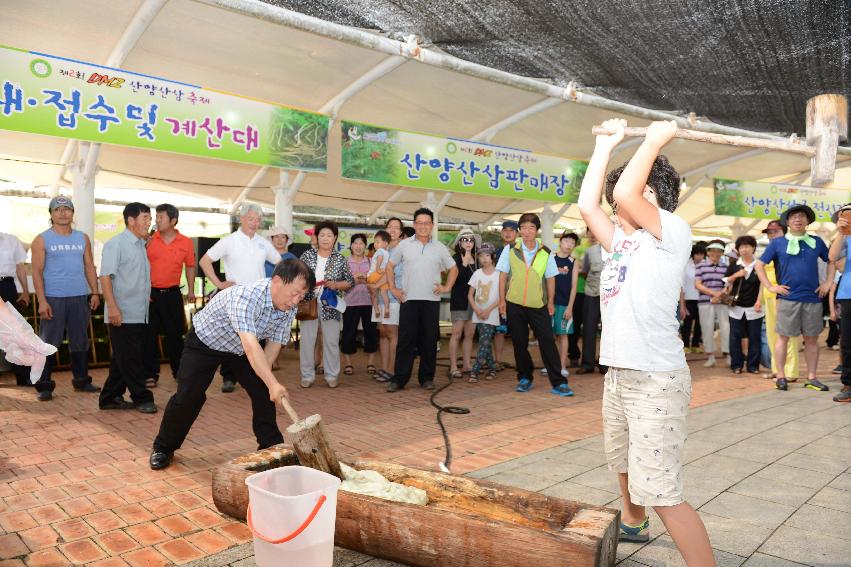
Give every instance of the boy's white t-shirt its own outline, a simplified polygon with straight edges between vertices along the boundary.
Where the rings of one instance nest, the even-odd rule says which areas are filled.
[[[499,302],[499,272],[495,270],[492,274],[488,275],[481,269],[477,269],[470,278],[468,285],[474,288],[474,301],[481,310]],[[499,326],[499,309],[493,309],[486,320],[481,320],[474,311],[472,318],[473,323],[483,323],[496,326]]]
[[[600,294],[602,326],[600,365],[627,369],[665,372],[687,367],[676,316],[686,265],[690,258],[692,239],[689,225],[682,218],[660,208],[661,241],[643,229],[627,236],[619,226],[615,228],[610,252],[603,251],[603,265]]]

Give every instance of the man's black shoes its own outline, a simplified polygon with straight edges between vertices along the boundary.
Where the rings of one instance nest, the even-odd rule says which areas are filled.
[[[108,403],[101,403],[99,407],[102,410],[126,410],[135,409],[135,404],[122,398],[119,397]]]
[[[146,403],[141,403],[135,406],[138,411],[142,413],[149,414],[157,413],[157,408],[154,402],[144,402]]]
[[[153,470],[162,470],[170,465],[173,457],[173,453],[158,451],[153,451],[150,456],[149,460],[150,468]]]

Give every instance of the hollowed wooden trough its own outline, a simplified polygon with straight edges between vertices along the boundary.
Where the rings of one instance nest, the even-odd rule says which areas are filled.
[[[424,507],[339,491],[337,503],[335,544],[370,555],[414,566],[512,567],[585,566],[610,566],[615,564],[618,528],[620,519],[618,510],[587,505],[481,480],[416,469],[392,463],[372,461],[357,461],[349,464],[355,468],[375,470],[394,482],[417,487],[427,491],[430,503]],[[212,483],[214,504],[223,513],[241,520],[245,520],[249,494],[243,480],[251,474],[273,468],[299,464],[290,446],[278,446],[238,458],[214,470]]]

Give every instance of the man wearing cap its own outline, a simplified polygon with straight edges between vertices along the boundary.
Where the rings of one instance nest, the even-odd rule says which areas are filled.
[[[777,341],[776,321],[777,311],[777,294],[770,291],[768,287],[762,285],[762,304],[765,315],[766,340],[768,347],[772,353]],[[784,374],[788,381],[795,382],[800,376],[799,362],[799,354],[800,338],[796,336],[789,339],[787,347]],[[767,235],[769,241],[783,237],[787,231],[786,227],[778,220],[772,220],[762,232]],[[777,279],[775,267],[777,260],[764,266],[766,277],[772,286],[777,284]],[[763,377],[774,379],[777,377],[777,358],[772,354],[771,358],[771,372]]]
[[[710,240],[706,248],[707,257],[695,267],[695,286],[700,293],[698,301],[698,310],[704,349],[708,357],[703,366],[710,367],[716,364],[714,333],[716,322],[719,329],[720,348],[722,355],[727,355],[729,351],[729,308],[719,300],[725,285],[723,279],[726,274],[728,263],[722,259],[725,249],[724,243],[720,239]]]
[[[505,220],[502,224],[501,235],[502,245],[497,248],[495,254],[495,265],[506,246],[513,247],[516,241],[519,227],[516,221],[510,220]],[[505,338],[508,332],[507,325],[507,320],[504,316],[500,316],[500,324],[497,328],[494,340],[494,356],[497,369],[504,368],[502,363]]]
[[[289,234],[286,228],[282,226],[273,226],[267,233],[268,238],[275,249],[279,252],[281,261],[288,259],[298,259],[295,255],[288,251],[289,241]],[[265,273],[266,277],[271,278],[277,262],[274,263],[267,260],[265,263]]]
[[[281,255],[268,240],[257,234],[262,222],[262,210],[258,205],[246,204],[241,208],[240,228],[217,242],[206,252],[198,263],[211,283],[220,290],[236,285],[244,285],[265,278],[265,262],[279,263]],[[222,392],[233,392],[235,388],[235,380],[226,363],[222,368],[223,381]],[[219,280],[213,267],[213,261],[224,260],[225,281]]]
[[[35,289],[40,320],[39,333],[41,340],[58,348],[67,332],[72,373],[72,384],[75,391],[95,393],[100,391],[88,375],[88,330],[91,312],[99,307],[100,301],[90,239],[83,232],[72,229],[74,206],[70,198],[60,195],[52,199],[49,204],[51,228],[38,235],[31,244],[33,281]],[[56,386],[51,375],[56,361],[56,356],[49,356],[40,379],[36,384],[39,401],[49,401]]]
[[[829,263],[828,248],[820,237],[807,235],[805,228],[815,220],[815,214],[811,208],[805,205],[794,205],[781,215],[781,223],[787,226],[788,232],[785,237],[772,240],[755,266],[762,285],[778,296],[776,328],[778,336],[774,349],[774,355],[777,360],[777,372],[776,387],[780,390],[788,390],[788,382],[785,372],[786,353],[790,337],[803,335],[807,368],[807,380],[803,387],[819,391],[827,391],[828,387],[817,380],[818,347],[817,338],[823,328],[821,297],[828,293],[835,269],[834,264],[830,263],[826,280],[819,285],[818,258]],[[772,285],[766,276],[764,265],[774,261],[778,284]]]
[[[851,214],[851,204],[850,202],[834,213],[831,220],[837,225],[838,232],[833,241],[829,251],[830,261],[835,264],[845,257],[844,269],[836,291],[836,299],[841,308],[840,319],[841,377],[842,389],[832,400],[846,403],[851,402],[851,264],[848,260],[849,252],[851,252],[851,234],[849,234],[849,222],[847,217]]]
[[[25,264],[26,260],[26,253],[21,242],[16,236],[0,232],[0,301],[11,303],[19,308],[28,306],[30,302],[30,295]],[[10,363],[11,369],[15,376],[17,385],[31,386],[29,367]],[[16,276],[20,283],[22,292],[18,293],[15,283]]]
[[[191,239],[181,234],[176,228],[180,211],[174,206],[168,203],[157,206],[155,220],[157,229],[148,241],[146,251],[150,265],[151,281],[149,316],[149,329],[150,333],[145,359],[150,368],[147,374],[146,387],[155,387],[159,378],[160,365],[157,338],[160,333],[164,334],[164,350],[170,364],[172,375],[176,380],[183,347],[183,335],[185,328],[184,298],[180,288],[181,273],[185,270],[187,286],[187,300],[193,304],[195,300],[194,285],[196,272],[194,246]]]

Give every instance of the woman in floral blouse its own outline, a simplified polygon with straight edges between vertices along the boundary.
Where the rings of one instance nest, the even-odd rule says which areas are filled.
[[[313,227],[318,243],[317,248],[306,251],[300,258],[314,273],[317,285],[313,292],[307,296],[306,301],[318,301],[318,319],[301,321],[300,328],[300,348],[301,386],[306,388],[312,386],[315,379],[316,372],[314,364],[314,346],[320,325],[323,338],[323,355],[324,377],[329,387],[334,388],[338,385],[340,366],[339,342],[342,323],[342,312],[335,307],[322,304],[320,299],[326,287],[336,293],[337,299],[341,300],[344,292],[354,286],[354,280],[346,260],[336,249],[338,230],[336,223],[329,221],[321,221]]]

